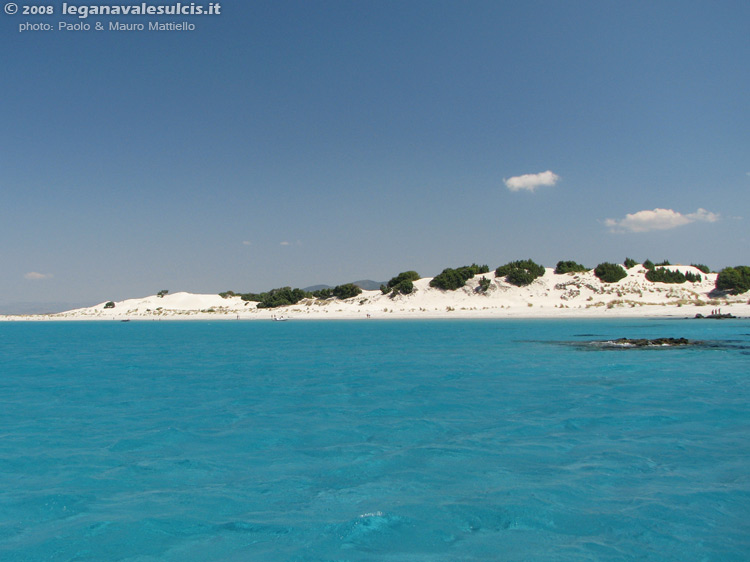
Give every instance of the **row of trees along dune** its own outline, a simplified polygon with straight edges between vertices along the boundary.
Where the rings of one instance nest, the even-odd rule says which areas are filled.
[[[345,299],[354,297],[362,293],[362,289],[352,283],[349,283],[331,288],[326,288],[310,292],[298,288],[284,287],[273,289],[267,292],[259,293],[236,293],[233,291],[227,291],[219,294],[221,297],[226,298],[237,296],[245,301],[258,302],[257,308],[274,308],[282,306],[294,305],[306,298],[312,298],[325,299],[332,298]]]
[[[238,293],[227,291],[219,294],[225,298],[238,296],[246,301],[258,302],[258,308],[272,308],[297,304],[305,298],[330,299],[334,298],[343,300],[355,297],[362,293],[362,288],[350,283],[330,288],[325,288],[310,292],[289,287],[282,287],[262,293]],[[545,274],[545,267],[528,259],[509,262],[495,269],[495,276],[519,287],[526,286]],[[473,264],[444,270],[430,280],[429,286],[444,291],[454,291],[466,285],[467,281],[477,275],[490,273],[489,266]],[[669,283],[702,282],[702,276],[695,273],[668,269],[670,262],[666,259],[656,265],[649,258],[641,264],[646,271],[646,277],[650,282]],[[750,266],[737,266],[724,268],[717,276],[716,290],[736,295],[750,291]],[[380,287],[381,292],[392,297],[414,293],[414,282],[422,278],[414,269],[399,273]],[[628,276],[627,270],[640,264],[631,258],[626,258],[623,265],[606,262],[598,264],[593,271],[595,276],[605,283],[615,283]],[[571,274],[592,271],[580,263],[568,260],[558,262],[554,270],[554,274]],[[477,292],[487,292],[492,282],[484,275],[479,281]],[[693,267],[706,274],[711,270],[703,264],[692,264]],[[163,297],[168,291],[161,291],[159,296]]]

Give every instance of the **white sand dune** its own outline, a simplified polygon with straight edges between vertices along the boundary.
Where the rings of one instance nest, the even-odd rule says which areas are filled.
[[[429,287],[430,277],[414,282],[415,292],[409,295],[384,295],[379,291],[364,291],[361,295],[347,300],[329,299],[306,299],[295,305],[273,309],[258,309],[256,302],[246,302],[237,297],[222,298],[218,295],[179,293],[126,300],[114,303],[114,308],[105,308],[106,303],[56,314],[4,316],[1,320],[21,320],[230,319],[269,319],[280,316],[291,319],[430,318],[494,318],[623,317],[658,316],[691,317],[697,314],[709,315],[715,309],[738,316],[750,316],[749,295],[718,295],[715,291],[716,274],[705,274],[690,266],[669,266],[683,272],[690,271],[702,276],[702,282],[678,284],[653,283],[645,279],[646,270],[640,264],[626,271],[628,276],[616,283],[603,283],[591,272],[556,275],[549,267],[544,276],[525,287],[516,287],[489,273],[484,275],[492,281],[486,294],[478,291],[481,274],[469,280],[466,286],[455,291],[444,291]]]

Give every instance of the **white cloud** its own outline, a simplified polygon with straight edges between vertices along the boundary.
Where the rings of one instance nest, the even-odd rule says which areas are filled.
[[[51,274],[46,274],[35,272],[29,272],[24,275],[24,278],[28,280],[38,280],[49,279],[53,277],[53,275]]]
[[[527,174],[513,177],[503,180],[507,188],[512,191],[526,190],[533,192],[537,187],[544,186],[554,186],[561,177],[549,170],[544,172],[535,174]]]
[[[622,219],[607,219],[603,222],[613,232],[644,232],[656,230],[667,230],[695,222],[715,222],[719,220],[719,215],[700,208],[694,213],[682,214],[671,209],[656,208],[652,210],[643,210],[632,214],[628,214]]]
[[[280,243],[280,245],[285,246],[291,245],[290,244],[290,242],[286,241],[284,241]]]
[[[248,246],[252,245],[251,241],[243,241],[242,244],[246,246]]]

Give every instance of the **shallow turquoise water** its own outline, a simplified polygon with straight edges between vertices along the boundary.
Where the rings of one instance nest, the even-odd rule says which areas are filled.
[[[0,560],[246,561],[384,560],[389,561],[562,560],[749,560],[750,556],[750,322],[673,320],[565,321],[515,321],[3,323],[0,332]],[[713,342],[708,347],[635,350],[597,350],[568,343],[619,337],[685,337]]]

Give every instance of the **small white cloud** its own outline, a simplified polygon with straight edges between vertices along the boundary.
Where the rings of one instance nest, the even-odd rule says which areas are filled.
[[[290,242],[286,241],[282,241],[279,245],[286,246],[290,245]]]
[[[38,280],[49,279],[53,277],[53,275],[51,274],[46,274],[35,272],[29,272],[24,275],[24,278],[28,280]]]
[[[248,246],[252,245],[251,241],[243,241],[242,244],[246,246]]]
[[[694,213],[682,214],[671,209],[656,208],[652,210],[643,210],[632,214],[628,214],[622,219],[605,219],[604,224],[613,232],[646,232],[656,230],[667,230],[695,222],[715,222],[719,220],[719,215],[700,208]]]
[[[561,177],[549,170],[544,172],[535,174],[527,174],[513,177],[503,180],[507,188],[512,191],[526,190],[533,192],[537,187],[544,186],[554,186]]]
[[[717,213],[710,212],[700,207],[696,212],[686,215],[687,219],[688,217],[692,223],[694,221],[711,222],[716,222],[720,219],[720,215]]]

